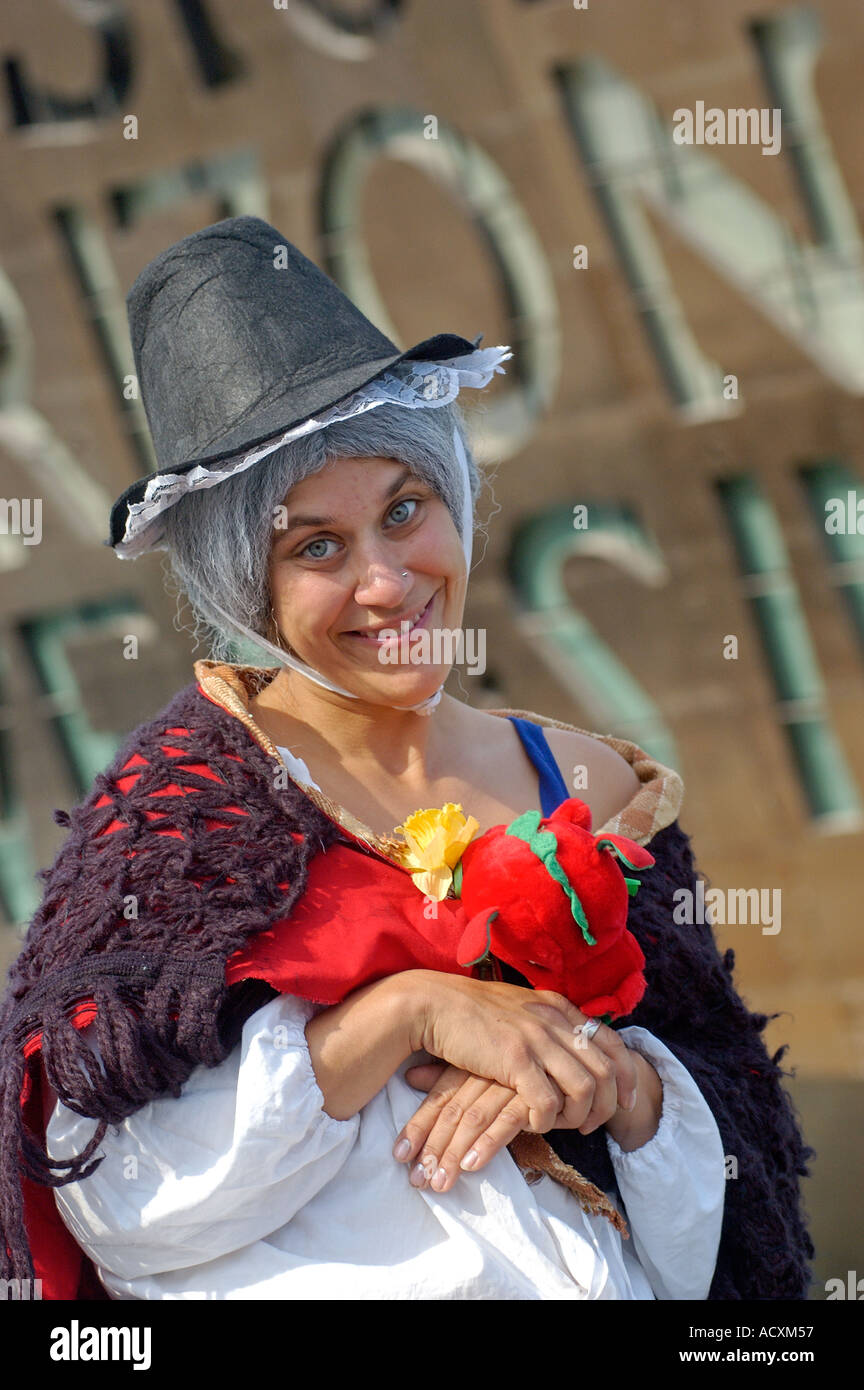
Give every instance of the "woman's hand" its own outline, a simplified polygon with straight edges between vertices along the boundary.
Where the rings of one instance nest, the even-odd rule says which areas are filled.
[[[655,1091],[647,1086],[642,1097],[638,1083],[647,1067],[659,1087],[659,1079],[642,1057],[629,1049],[617,1033],[603,1024],[588,1042],[567,1022],[568,1069],[577,1076],[571,1092],[563,1091],[557,1113],[535,1121],[528,1102],[514,1087],[442,1061],[407,1069],[407,1082],[428,1093],[426,1099],[398,1136],[393,1151],[398,1160],[412,1165],[411,1182],[420,1188],[430,1181],[436,1191],[448,1191],[462,1171],[478,1171],[523,1130],[577,1129],[586,1135],[608,1121],[623,1147],[637,1147],[655,1132],[660,1113]],[[561,996],[504,985],[518,995],[528,995],[549,1011],[549,1023],[560,1030],[563,1012],[576,1019],[575,1028],[585,1022],[585,1016]],[[476,982],[486,989],[500,989],[496,982]],[[524,1005],[530,1001],[505,998],[503,1002]]]
[[[412,972],[425,993],[412,1039],[415,1050],[424,1050],[459,1069],[516,1092],[528,1108],[527,1124],[521,1126],[542,1134],[555,1127],[580,1128],[586,1133],[603,1123],[619,1109],[631,1109],[636,1093],[637,1073],[632,1054],[616,1032],[603,1024],[588,1043],[576,1031],[587,1018],[561,994],[434,971]]]
[[[399,1161],[412,1164],[410,1180],[415,1187],[424,1187],[430,1183],[437,1192],[448,1191],[462,1171],[478,1171],[521,1132],[529,1128],[527,1107],[515,1091],[438,1061],[409,1068],[404,1075],[414,1088],[428,1092],[426,1099],[398,1136],[393,1150]],[[638,1053],[630,1052],[639,1077],[636,1099],[630,1111],[619,1108],[607,1122],[607,1128],[625,1152],[640,1147],[655,1135],[662,1110],[662,1084],[653,1066]],[[557,1129],[576,1128],[586,1134],[598,1126],[591,1121],[575,1126],[563,1112],[552,1126]],[[400,1144],[410,1145],[397,1155]]]
[[[529,1128],[528,1107],[516,1091],[441,1062],[413,1066],[406,1071],[406,1080],[417,1089],[428,1091],[427,1097],[398,1136],[393,1152],[398,1161],[412,1164],[410,1180],[415,1187],[424,1187],[429,1183],[438,1192],[448,1191],[462,1171],[477,1171],[522,1131]],[[399,1150],[404,1142],[410,1147]]]

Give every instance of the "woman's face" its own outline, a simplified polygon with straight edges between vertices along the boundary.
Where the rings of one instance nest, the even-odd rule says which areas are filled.
[[[336,459],[290,489],[275,519],[269,569],[272,606],[283,639],[299,658],[339,685],[374,703],[414,705],[433,693],[446,678],[452,664],[453,642],[432,640],[435,629],[456,633],[461,625],[467,582],[465,555],[447,505],[401,461],[378,457]],[[427,637],[403,635],[402,623],[407,620]],[[383,639],[375,633],[395,628],[398,638]]]

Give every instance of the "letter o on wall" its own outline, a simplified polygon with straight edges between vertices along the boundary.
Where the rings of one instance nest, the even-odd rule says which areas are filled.
[[[506,367],[513,386],[490,402],[476,453],[480,460],[508,458],[523,448],[533,433],[538,418],[553,398],[560,372],[560,334],[557,296],[545,252],[528,218],[499,167],[476,144],[439,120],[437,140],[424,139],[424,114],[409,108],[386,108],[355,114],[335,135],[324,157],[320,201],[324,269],[380,330],[399,342],[373,277],[358,216],[363,185],[372,164],[383,157],[402,159],[445,186],[461,208],[467,207],[489,245],[513,328],[505,340],[515,352]]]

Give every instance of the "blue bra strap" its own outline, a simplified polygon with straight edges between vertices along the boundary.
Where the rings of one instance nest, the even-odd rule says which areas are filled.
[[[522,718],[510,715],[508,717],[514,725],[527,754],[538,773],[541,810],[544,817],[549,816],[562,802],[572,795],[551,752],[542,727]]]

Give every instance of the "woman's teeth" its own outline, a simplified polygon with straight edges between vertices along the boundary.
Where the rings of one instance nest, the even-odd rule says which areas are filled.
[[[431,597],[426,606],[413,615],[402,619],[375,632],[363,631],[355,631],[353,635],[359,635],[367,640],[380,643],[384,641],[393,641],[393,638],[382,638],[379,632],[396,632],[397,636],[401,636],[402,630],[401,624],[408,621],[411,625],[408,630],[409,634],[426,613],[432,601]]]

